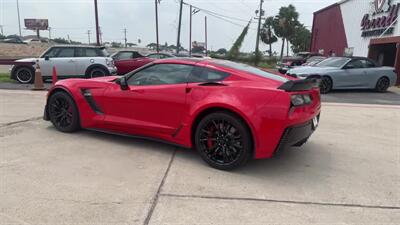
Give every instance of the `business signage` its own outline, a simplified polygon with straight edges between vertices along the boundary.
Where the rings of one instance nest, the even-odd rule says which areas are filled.
[[[24,19],[24,21],[26,29],[31,30],[47,30],[49,26],[48,23],[48,19]]]
[[[366,37],[379,36],[383,34],[386,35],[390,35],[394,33],[395,25],[397,21],[399,15],[400,7],[400,3],[392,4],[392,0],[374,0],[373,5],[373,12],[365,14],[361,22],[362,37]]]

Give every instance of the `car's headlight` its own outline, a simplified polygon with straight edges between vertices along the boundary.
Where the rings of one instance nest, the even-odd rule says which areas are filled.
[[[296,95],[291,95],[291,102],[293,106],[300,106],[310,104],[312,101],[312,99],[310,95],[308,94],[294,94]]]

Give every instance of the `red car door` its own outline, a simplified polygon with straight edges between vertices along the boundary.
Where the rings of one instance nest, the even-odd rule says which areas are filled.
[[[117,73],[121,75],[126,74],[149,63],[155,60],[147,57],[139,57],[141,58],[127,59],[119,60],[114,63],[117,68]]]
[[[112,85],[105,91],[105,124],[111,126],[116,126],[121,128],[125,128],[131,132],[142,134],[156,133],[172,135],[181,125],[182,117],[185,112],[186,106],[186,96],[187,78],[193,67],[189,65],[173,64],[156,64],[136,72],[126,80],[129,86],[128,90],[122,90],[118,84]]]

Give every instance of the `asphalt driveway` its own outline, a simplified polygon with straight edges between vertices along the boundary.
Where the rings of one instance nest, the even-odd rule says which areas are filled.
[[[186,150],[171,146],[132,138],[120,137],[89,131],[82,131],[72,134],[58,133],[49,122],[41,121],[45,92],[0,90],[0,224],[241,224],[397,224],[400,219],[400,194],[398,190],[400,182],[399,137],[400,107],[392,105],[369,105],[329,103],[323,105],[320,127],[307,144],[300,148],[287,149],[279,158],[253,161],[243,168],[232,172],[219,171],[208,167],[193,150]]]

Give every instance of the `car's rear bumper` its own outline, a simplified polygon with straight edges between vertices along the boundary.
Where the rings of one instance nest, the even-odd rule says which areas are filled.
[[[313,133],[317,128],[319,123],[320,116],[319,114],[316,118],[317,123],[314,123],[313,120],[308,121],[305,123],[297,125],[292,126],[285,129],[279,142],[274,153],[275,154],[285,149],[285,148],[305,142]]]

